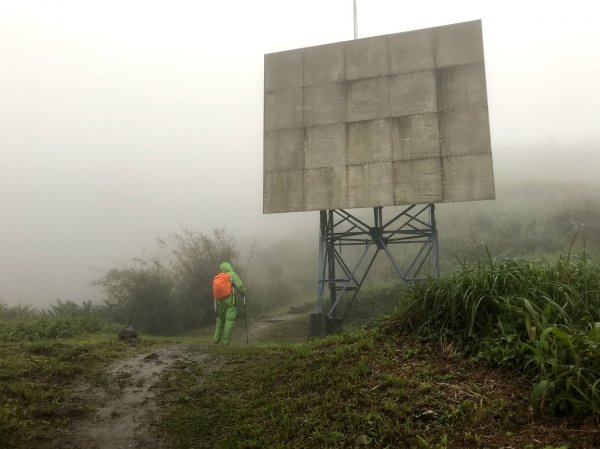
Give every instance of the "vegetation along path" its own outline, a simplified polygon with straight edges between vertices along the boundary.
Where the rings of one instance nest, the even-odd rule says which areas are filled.
[[[286,449],[404,448],[457,449],[596,449],[600,447],[600,325],[600,265],[583,258],[574,261],[568,256],[549,263],[512,260],[483,262],[446,277],[404,289],[380,289],[361,298],[362,312],[379,305],[382,298],[402,297],[397,310],[368,324],[351,326],[342,333],[318,341],[305,341],[306,315],[287,320],[260,316],[260,323],[250,320],[247,346],[245,323],[236,327],[231,347],[212,345],[209,327],[192,337],[163,338],[143,337],[135,346],[116,341],[114,334],[38,341],[14,340],[12,331],[0,348],[0,448],[89,449],[144,447],[163,449]]]

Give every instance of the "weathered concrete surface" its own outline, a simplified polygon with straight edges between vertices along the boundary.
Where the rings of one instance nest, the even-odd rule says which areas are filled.
[[[394,179],[394,170],[392,162],[373,162],[359,165],[349,165],[347,170],[348,182],[348,202],[357,205],[357,207],[367,207],[393,203]]]
[[[362,79],[348,82],[347,121],[351,122],[376,119],[390,117],[390,81],[389,77],[376,77],[374,78]]]
[[[263,201],[264,213],[275,211],[298,211],[304,209],[304,170],[290,170],[288,171],[274,171],[265,173],[264,180],[263,194],[264,196]],[[277,194],[266,194],[269,192],[277,192]]]
[[[443,197],[442,182],[442,161],[438,158],[432,159],[416,159],[394,162],[394,194],[395,204],[423,204],[436,202],[438,198]]]
[[[472,155],[477,155],[483,153],[491,153],[490,137],[489,130],[489,121],[487,111],[483,109],[469,109],[465,110],[458,110],[447,112],[440,114],[441,138],[441,155],[445,157],[459,155],[463,156]],[[481,170],[491,168],[487,166],[481,166]],[[468,127],[469,133],[461,132]]]
[[[306,48],[303,53],[304,57],[304,84],[311,85],[345,81],[345,54],[344,47],[338,44],[330,44],[314,47]]]
[[[493,190],[492,170],[492,160],[491,153],[480,154],[443,158],[445,183],[444,184],[444,197],[449,201],[462,201],[465,190],[468,190],[470,198],[474,200],[482,199],[487,199],[494,194]]]
[[[304,168],[305,160],[304,154],[305,146],[305,134],[306,132],[304,128],[291,128],[287,129],[277,130],[265,133],[264,138],[264,168],[266,172],[294,170],[292,169],[301,170]]]
[[[439,157],[440,151],[440,143],[439,118],[437,114],[422,114],[394,118],[391,123],[392,129],[392,140],[393,160],[398,161]]]
[[[345,165],[346,129],[343,124],[334,124],[332,125],[325,125],[308,128],[307,132],[305,162],[305,167],[308,171],[309,169]]]
[[[347,204],[347,185],[346,166],[342,165],[333,166],[306,170],[304,174],[304,204],[307,210],[320,210],[336,208],[338,204]]]
[[[440,27],[274,53],[265,56],[264,213],[489,199],[495,198],[481,24],[474,21]]]
[[[363,164],[374,162],[391,161],[392,157],[391,134],[391,124],[389,119],[382,119],[378,120],[354,122],[347,125],[346,163],[350,165]]]
[[[434,112],[438,111],[437,100],[436,75],[434,70],[428,70],[424,71],[414,72],[397,75],[390,77],[390,114],[392,117],[405,116]]]

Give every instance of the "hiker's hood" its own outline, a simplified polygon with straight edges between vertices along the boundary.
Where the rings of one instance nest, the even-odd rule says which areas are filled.
[[[220,264],[220,268],[219,266],[221,272],[232,272],[233,270],[232,265],[228,262],[224,262]]]

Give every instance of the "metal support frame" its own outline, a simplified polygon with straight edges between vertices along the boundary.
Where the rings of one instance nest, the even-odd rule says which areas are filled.
[[[343,321],[357,296],[379,252],[385,253],[399,277],[408,285],[418,280],[439,276],[438,240],[434,204],[414,205],[405,208],[388,220],[384,220],[383,207],[373,207],[373,225],[369,224],[344,209],[326,210],[320,211],[319,265],[317,313],[326,313],[329,319]],[[389,249],[390,245],[416,245],[417,253],[408,263],[406,267],[401,267]],[[362,248],[352,262],[342,254],[342,247],[351,247]],[[329,292],[329,304],[325,306],[326,285]]]

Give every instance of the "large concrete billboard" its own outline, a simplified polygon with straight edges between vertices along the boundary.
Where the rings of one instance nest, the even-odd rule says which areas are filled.
[[[265,55],[264,142],[264,213],[350,208],[493,199],[495,195],[493,176],[481,21],[474,21],[445,26],[274,53]]]

